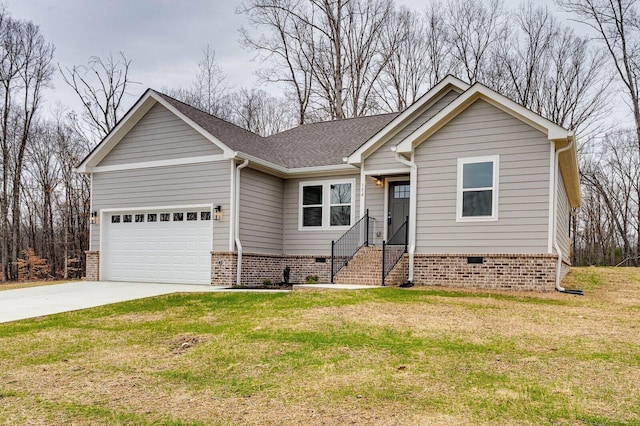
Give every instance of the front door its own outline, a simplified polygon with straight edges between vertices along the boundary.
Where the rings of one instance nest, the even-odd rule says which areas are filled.
[[[392,239],[392,238],[408,218],[409,214],[410,194],[410,181],[389,181],[387,228],[387,239],[389,244],[405,244],[406,232],[401,233]]]

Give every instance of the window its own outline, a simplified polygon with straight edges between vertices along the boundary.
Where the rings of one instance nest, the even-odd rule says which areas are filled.
[[[490,221],[498,219],[497,205],[498,189],[498,174],[499,156],[489,156],[487,157],[481,157],[458,159],[458,183],[457,206],[457,221]]]
[[[309,185],[302,188],[303,195],[302,196],[302,202],[303,206],[302,211],[302,221],[303,227],[322,227],[323,193],[323,185]]]
[[[408,184],[404,185],[395,185],[394,188],[394,193],[393,195],[394,199],[406,199],[410,198],[410,186],[411,185]]]
[[[342,183],[338,184],[330,184],[330,226],[349,226],[351,222],[351,183]]]
[[[346,181],[308,182],[304,182],[300,183],[300,229],[315,229],[344,228],[352,225],[353,217],[353,193],[355,185],[355,179],[345,180]]]

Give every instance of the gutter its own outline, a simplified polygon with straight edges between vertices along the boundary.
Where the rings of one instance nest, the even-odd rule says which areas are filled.
[[[410,199],[409,224],[409,240],[408,244],[409,262],[409,271],[407,284],[411,285],[413,283],[414,275],[414,259],[416,244],[416,228],[417,206],[417,165],[412,161],[405,159],[400,153],[396,152],[396,147],[392,147],[391,150],[395,153],[395,157],[398,162],[410,167]]]
[[[554,248],[558,256],[555,281],[555,289],[560,292],[579,295],[583,295],[582,290],[567,290],[560,285],[561,279],[561,271],[563,255],[557,240],[557,232],[558,220],[557,216],[558,204],[558,186],[560,182],[559,177],[559,156],[560,154],[569,150],[573,147],[575,141],[575,137],[571,137],[569,144],[565,147],[560,149],[555,152],[554,171],[554,193],[553,216],[552,220],[553,222],[553,240]]]
[[[236,285],[241,285],[242,256],[243,250],[239,235],[239,219],[240,197],[240,170],[248,166],[249,160],[245,158],[244,162],[236,167],[235,189],[234,224],[234,234],[237,253],[237,262]]]

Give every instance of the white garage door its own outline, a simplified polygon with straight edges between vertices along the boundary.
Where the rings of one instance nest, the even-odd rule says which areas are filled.
[[[198,284],[210,284],[212,237],[211,209],[196,209],[112,212],[103,215],[103,244],[101,256],[102,264],[102,279],[114,281],[155,282]]]

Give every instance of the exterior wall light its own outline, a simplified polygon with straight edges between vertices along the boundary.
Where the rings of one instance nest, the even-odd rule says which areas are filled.
[[[91,214],[90,219],[90,223],[93,224],[97,224],[98,222],[98,215],[97,211],[92,211]]]
[[[374,176],[376,187],[382,188],[384,185],[384,181],[382,177],[376,176],[375,178]]]
[[[221,207],[222,206],[218,205],[214,207],[214,220],[218,221],[222,219],[223,215],[222,212]]]

